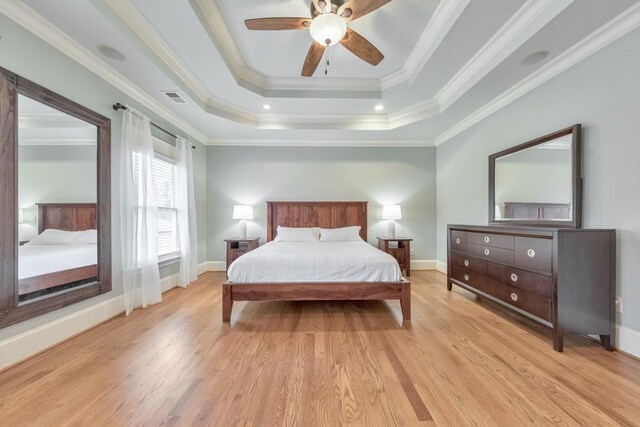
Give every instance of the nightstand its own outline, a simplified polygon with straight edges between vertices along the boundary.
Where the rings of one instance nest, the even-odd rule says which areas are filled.
[[[232,262],[238,258],[242,255],[258,247],[260,238],[253,238],[237,238],[225,239],[226,245],[226,266],[227,271]]]
[[[393,256],[398,262],[400,268],[406,272],[406,276],[410,277],[410,242],[414,239],[401,237],[377,237],[379,249]]]

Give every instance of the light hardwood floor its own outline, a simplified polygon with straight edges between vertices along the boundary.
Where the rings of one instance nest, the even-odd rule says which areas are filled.
[[[165,294],[165,303],[108,322],[22,364],[0,374],[0,425],[58,426],[63,425],[179,425],[246,426],[431,425],[446,426],[469,425],[640,425],[640,362],[619,353],[609,353],[585,338],[569,339],[564,353],[553,352],[548,331],[458,288],[447,293],[444,274],[416,271],[413,276],[413,320],[410,327],[402,329],[399,302],[370,302],[290,303],[268,302],[235,303],[231,324],[221,323],[221,273],[208,273],[187,290],[177,289]]]

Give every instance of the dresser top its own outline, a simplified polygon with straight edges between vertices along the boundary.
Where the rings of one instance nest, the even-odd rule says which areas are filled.
[[[547,227],[507,225],[472,225],[451,224],[447,225],[449,229],[455,229],[467,231],[488,232],[496,234],[525,234],[535,236],[548,236],[554,233],[575,233],[598,232],[604,232],[611,233],[617,231],[614,229],[597,229],[581,228],[553,227]]]

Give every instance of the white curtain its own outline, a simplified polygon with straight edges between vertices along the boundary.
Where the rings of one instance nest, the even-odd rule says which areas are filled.
[[[197,279],[197,230],[194,187],[193,172],[193,151],[192,146],[181,137],[177,137],[176,142],[176,167],[175,190],[176,206],[178,214],[178,226],[179,230],[181,259],[179,277],[179,286],[186,288],[189,284]]]
[[[127,316],[137,307],[145,307],[162,301],[162,297],[158,263],[158,208],[152,170],[154,154],[149,117],[148,118],[128,106],[123,115],[120,183],[122,232],[121,241],[124,298]]]

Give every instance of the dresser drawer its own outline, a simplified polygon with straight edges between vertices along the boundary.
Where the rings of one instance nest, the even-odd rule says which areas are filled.
[[[463,231],[451,230],[450,235],[450,248],[457,251],[466,252],[467,240],[467,232]]]
[[[515,237],[515,265],[520,267],[532,269],[545,272],[552,272],[552,261],[553,247],[551,239]]]
[[[470,243],[492,247],[514,250],[514,236],[495,234],[485,233],[469,232],[467,235],[467,242]]]
[[[488,277],[500,282],[526,291],[533,294],[549,299],[552,297],[552,277],[538,274],[502,265],[492,263],[488,263],[487,268],[487,273]]]
[[[476,273],[469,272],[458,268],[452,267],[451,270],[451,274],[452,278],[471,286],[483,292],[487,292],[487,277]]]
[[[479,257],[484,259],[496,261],[506,263],[513,264],[514,258],[514,251],[507,249],[490,247],[482,245],[472,244],[470,242],[467,246],[467,251],[468,253]]]
[[[514,287],[508,286],[492,279],[488,279],[488,293],[493,296],[505,302],[537,317],[547,321],[551,321],[551,301],[549,300]]]
[[[472,257],[467,254],[451,251],[451,262],[452,266],[474,273],[478,273],[482,275],[486,275],[487,271],[487,262],[484,260],[478,258]]]

